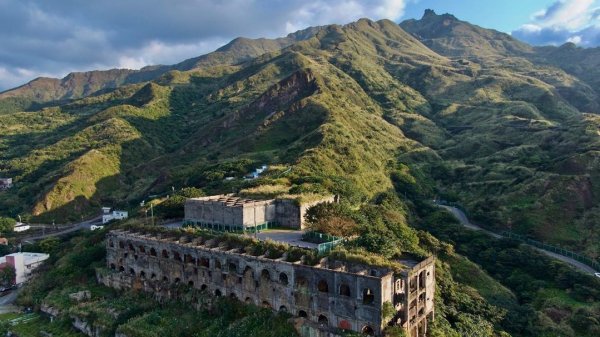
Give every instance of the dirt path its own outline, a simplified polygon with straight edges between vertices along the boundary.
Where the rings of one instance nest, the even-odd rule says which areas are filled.
[[[463,226],[472,230],[481,231],[495,238],[504,238],[498,234],[484,229],[477,225],[470,222],[466,215],[462,211],[457,208],[449,206],[443,205],[437,205],[447,210],[455,216]],[[578,261],[568,257],[548,251],[543,249],[528,245],[529,246],[551,257],[559,260],[564,262],[585,273],[594,275],[597,271],[590,267]]]

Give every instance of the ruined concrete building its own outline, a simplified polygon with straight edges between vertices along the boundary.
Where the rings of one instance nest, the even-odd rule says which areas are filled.
[[[134,288],[157,293],[177,284],[187,285],[215,296],[228,296],[244,302],[287,312],[295,316],[305,318],[303,327],[313,326],[312,336],[333,336],[338,329],[358,331],[366,335],[379,336],[387,325],[401,325],[411,337],[425,336],[428,322],[433,319],[434,311],[435,270],[433,257],[418,261],[408,259],[400,261],[406,267],[400,271],[394,271],[388,267],[372,266],[325,258],[312,265],[300,260],[293,262],[285,255],[275,259],[247,254],[240,248],[229,249],[215,244],[215,239],[194,238],[125,231],[111,231],[107,237],[107,261],[109,272],[97,276],[105,285],[120,289]]]
[[[230,231],[239,230],[249,231],[256,229],[263,229],[268,226],[275,225],[296,229],[304,229],[304,214],[308,208],[319,203],[335,201],[333,196],[323,198],[310,202],[301,202],[297,200],[286,199],[255,200],[242,198],[229,194],[187,199],[185,205],[185,222],[205,228]]]

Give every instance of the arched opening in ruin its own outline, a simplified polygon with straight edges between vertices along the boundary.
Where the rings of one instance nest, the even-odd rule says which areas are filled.
[[[272,308],[271,304],[267,301],[262,301],[262,305],[260,305],[264,308],[272,309],[270,308]]]
[[[324,315],[319,315],[318,319],[318,323],[322,326],[328,326],[329,322],[328,324],[328,318]]]
[[[141,271],[140,273],[140,277],[141,279],[145,279],[146,278],[146,274],[145,271]]]
[[[174,260],[178,261],[182,261],[181,257],[179,252],[175,251],[173,251],[173,256]]]
[[[373,291],[369,288],[364,288],[363,291],[362,295],[363,297],[363,304],[370,305],[374,303],[375,297]]]
[[[200,288],[201,291],[205,291],[207,289],[207,285],[206,284],[202,284]]]
[[[166,276],[165,276],[161,279],[165,282],[169,282],[169,278]]]
[[[174,282],[175,284],[179,284],[180,282],[180,278],[175,278]]]
[[[245,302],[245,303],[249,304],[253,303],[252,299],[250,297],[246,297]]]
[[[232,299],[237,300],[238,298],[236,294],[234,293],[232,293],[228,296]]]
[[[140,253],[145,253],[146,251],[145,247],[142,245],[140,245],[138,249]]]
[[[261,273],[261,279],[269,281],[271,280],[270,274],[268,270],[264,269],[263,269]]]
[[[155,249],[153,248],[151,248],[150,253],[151,256],[157,256],[157,253]]]
[[[152,280],[156,279],[156,274],[154,273],[151,274],[151,278]]]
[[[189,287],[193,287],[194,285],[194,283],[191,279],[189,282],[188,280],[188,285]]]
[[[115,270],[116,268],[115,264],[113,263],[110,264],[110,269]]]
[[[129,271],[130,275],[135,276],[135,270],[132,268],[130,268]]]
[[[135,249],[132,243],[128,243],[128,247],[130,251],[135,251]]]
[[[215,260],[215,268],[217,269],[221,269],[222,265],[221,267],[221,261],[217,260]]]
[[[288,310],[286,306],[283,305],[279,307],[279,312],[286,313],[288,312]]]
[[[123,249],[125,246],[123,241],[119,241],[119,248]]]
[[[114,242],[111,240],[109,240],[109,245],[110,247],[114,247]]]
[[[317,284],[317,288],[319,292],[328,293],[328,285],[327,281],[323,280],[320,280]]]
[[[218,289],[216,289],[214,294],[215,294],[216,297],[220,297],[222,294],[220,290]]]
[[[167,250],[163,249],[162,252],[162,256],[163,258],[167,258],[167,259],[169,258],[169,254]]]
[[[282,272],[281,274],[280,272],[279,278],[279,282],[284,285],[288,285],[288,278],[287,274],[286,274]]]
[[[361,332],[363,335],[374,336],[375,334],[373,328],[368,325],[366,325],[362,328]]]
[[[208,258],[206,258],[202,257],[201,259],[200,257],[200,266],[204,267],[209,268],[210,263]]]
[[[298,312],[298,316],[300,317],[307,318],[307,314],[306,311],[302,310],[299,310]]]
[[[347,284],[343,283],[340,286],[339,291],[339,295],[344,296],[350,297],[351,295],[350,287]]]
[[[228,269],[230,273],[237,273],[237,265],[235,263],[231,262],[230,262],[228,266]]]
[[[119,267],[119,272],[124,272],[125,270],[126,269],[122,266]]]

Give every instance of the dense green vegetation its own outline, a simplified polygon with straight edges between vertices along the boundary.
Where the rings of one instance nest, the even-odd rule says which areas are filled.
[[[343,204],[315,209],[309,220],[318,230],[355,238],[336,257],[385,264],[401,254],[438,254],[438,318],[430,332],[431,336],[593,336],[598,334],[598,283],[516,242],[493,240],[483,235],[463,231],[451,218],[424,202],[435,197],[462,203],[476,222],[496,230],[507,229],[570,248],[596,258],[600,257],[600,133],[598,82],[593,75],[597,62],[594,52],[569,48],[532,48],[503,34],[470,25],[451,16],[427,12],[423,18],[402,23],[363,20],[343,26],[325,26],[279,40],[238,40],[211,54],[167,68],[149,68],[141,73],[97,73],[89,96],[76,75],[71,82],[39,81],[0,97],[0,175],[16,178],[14,189],[0,192],[0,215],[13,217],[20,214],[37,221],[66,222],[97,214],[100,206],[115,206],[136,211],[142,200],[161,199],[155,210],[162,217],[180,217],[183,198],[205,194],[238,192],[249,197],[310,197],[326,194],[340,194]],[[161,323],[147,298],[118,294],[95,284],[95,268],[103,265],[102,232],[72,238],[62,243],[48,239],[31,248],[53,253],[45,272],[23,291],[20,302],[38,307],[45,302],[60,309],[101,318],[114,306],[122,315],[115,321],[98,319],[109,332]],[[225,304],[224,312],[184,314],[167,305],[158,309],[165,317],[199,318],[190,326],[235,335],[241,331],[288,331],[278,318],[272,321],[276,326],[257,325],[264,312]],[[250,244],[229,238],[228,244],[242,244],[255,254],[283,254],[285,247]],[[75,306],[66,295],[86,288],[92,291],[93,302]],[[265,163],[270,167],[259,179],[245,180],[244,176]],[[105,85],[114,74],[121,86],[113,90]],[[585,60],[581,68],[569,66],[581,58]],[[234,321],[228,309],[245,317]],[[45,107],[30,105],[33,97]],[[67,87],[75,96],[63,97]],[[299,259],[299,251],[289,255]]]
[[[481,266],[486,272],[512,292],[514,296],[506,296],[507,290],[489,289],[490,285],[485,278],[481,281],[473,271],[479,269],[468,265],[466,261],[459,261],[455,258],[448,259],[453,276],[462,283],[468,284],[478,289],[489,303],[506,310],[506,316],[498,323],[509,332],[522,336],[596,336],[600,331],[599,319],[600,315],[600,280],[581,273],[529,247],[513,241],[493,239],[484,233],[464,230],[450,214],[442,210],[429,209],[421,226],[441,240],[451,243],[459,253]]]

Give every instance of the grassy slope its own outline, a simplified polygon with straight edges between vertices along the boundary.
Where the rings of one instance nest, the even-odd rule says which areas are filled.
[[[203,180],[200,167],[243,157],[259,162],[295,164],[291,185],[303,178],[324,182],[329,190],[347,195],[353,192],[369,195],[391,187],[389,175],[395,164],[395,157],[422,168],[438,181],[439,194],[463,201],[480,223],[501,229],[511,223],[515,230],[547,241],[567,245],[595,256],[600,254],[597,244],[587,238],[596,238],[599,231],[591,222],[598,216],[598,153],[600,147],[596,115],[580,113],[575,106],[592,106],[598,97],[588,85],[559,69],[530,62],[531,49],[503,34],[468,25],[450,16],[433,16],[403,24],[418,36],[423,31],[436,33],[423,41],[448,58],[438,55],[390,21],[371,22],[365,19],[346,26],[325,26],[314,35],[280,52],[268,53],[236,67],[212,60],[212,66],[185,72],[175,71],[164,75],[151,84],[128,86],[105,95],[89,97],[57,108],[45,108],[46,119],[16,112],[5,116],[10,133],[2,138],[2,171],[19,179],[17,196],[4,193],[0,198],[5,213],[24,212],[22,206],[37,200],[36,213],[45,209],[44,202],[55,197],[44,195],[38,186],[47,186],[68,175],[65,167],[93,148],[110,147],[120,149],[119,190],[83,196],[115,205],[120,203],[133,204],[172,185]],[[63,193],[53,204],[66,205],[75,200],[76,194]],[[459,49],[470,61],[463,62],[453,59]],[[104,126],[112,118],[123,121],[124,126]],[[35,131],[50,122],[55,132]],[[249,41],[240,40],[237,47],[247,50]],[[87,214],[92,209],[90,205],[77,208]],[[106,133],[90,134],[90,130],[107,129]],[[23,132],[35,138],[35,142],[28,141]],[[196,173],[180,174],[196,167]]]

